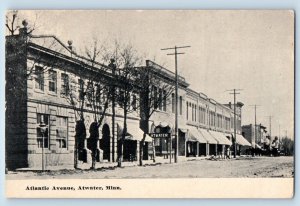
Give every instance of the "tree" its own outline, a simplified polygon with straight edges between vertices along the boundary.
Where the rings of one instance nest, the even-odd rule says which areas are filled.
[[[174,91],[174,83],[172,79],[173,77],[166,73],[164,69],[158,65],[154,66],[150,66],[147,62],[147,67],[142,67],[139,69],[140,77],[139,81],[141,86],[141,108],[142,128],[144,132],[143,138],[140,144],[140,152],[139,165],[142,166],[143,164],[143,148],[147,133],[149,135],[149,121],[152,115],[156,112],[160,110],[162,111],[166,111],[166,107],[171,103],[170,98]],[[155,153],[154,142],[152,142],[153,154],[153,160],[155,163]]]
[[[113,95],[118,103],[119,107],[123,109],[123,128],[121,137],[118,141],[118,153],[117,157],[118,167],[122,167],[123,155],[123,147],[125,139],[127,132],[127,120],[128,114],[133,112],[137,112],[138,108],[139,96],[140,88],[138,84],[139,75],[138,66],[140,66],[142,62],[142,58],[137,52],[131,44],[121,44],[119,41],[115,40],[113,46],[110,48],[106,48],[106,56],[104,56],[104,59],[114,59],[115,63],[116,71],[114,77],[115,86],[116,90],[115,90]]]
[[[91,150],[92,160],[91,170],[95,168],[96,160],[98,156],[100,159],[100,151],[98,151],[99,132],[99,128],[102,124],[111,100],[112,93],[111,86],[111,78],[109,75],[110,68],[99,63],[98,61],[102,52],[102,47],[96,38],[95,38],[91,46],[85,46],[85,57],[79,55],[74,53],[74,58],[78,59],[82,68],[78,75],[81,77],[78,83],[74,80],[66,98],[72,106],[75,113],[76,124],[75,141],[74,167],[77,168],[78,160],[78,148],[82,148],[82,142],[86,137],[86,132],[84,115],[86,107],[89,107],[92,111],[94,116],[94,120],[91,124],[89,129],[90,135],[87,146]],[[96,67],[97,71],[90,71],[90,73],[86,72],[88,70],[94,70]],[[77,92],[77,88],[73,85],[77,85],[79,93]]]
[[[281,142],[281,146],[282,150],[283,151],[285,155],[289,156],[294,154],[294,141],[291,139],[287,137],[283,137],[285,138],[282,138]]]

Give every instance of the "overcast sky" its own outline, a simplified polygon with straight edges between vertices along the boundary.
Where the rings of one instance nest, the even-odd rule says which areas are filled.
[[[279,135],[279,125],[282,137],[286,129],[289,136],[293,136],[294,111],[294,14],[289,11],[161,11],[45,11],[33,12],[27,11],[20,12],[20,16],[27,18],[29,22],[34,21],[36,12],[38,16],[36,22],[37,28],[34,34],[53,34],[65,43],[71,39],[75,47],[80,50],[95,37],[104,42],[108,39],[118,39],[125,42],[131,42],[141,54],[145,55],[147,59],[154,60],[174,72],[174,56],[166,56],[168,52],[159,50],[162,48],[188,45],[192,47],[180,51],[186,53],[179,56],[178,61],[179,72],[191,84],[191,88],[197,91],[202,92],[221,103],[233,102],[233,97],[227,90],[235,88],[242,89],[236,99],[246,104],[243,109],[242,124],[254,123],[254,108],[250,106],[256,104],[260,105],[257,109],[257,123],[261,123],[267,126],[269,131],[269,120],[267,116],[272,115],[272,135]]]

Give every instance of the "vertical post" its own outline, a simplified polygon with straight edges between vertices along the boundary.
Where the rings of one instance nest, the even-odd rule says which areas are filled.
[[[235,159],[237,154],[236,139],[236,91],[234,88],[234,157]]]
[[[272,116],[269,116],[269,120],[270,130],[270,145],[269,146],[271,150],[271,144],[272,140],[271,129],[272,131],[271,126],[272,126],[271,121]]]
[[[197,150],[196,157],[199,157],[199,142],[196,142],[197,146]]]
[[[175,75],[176,79],[175,92],[175,100],[176,98],[175,103],[175,163],[179,162],[178,161],[178,78],[177,61],[177,48],[175,45]]]
[[[115,81],[114,83],[113,81],[112,90],[112,133],[111,131],[112,135],[111,142],[113,142],[109,145],[111,145],[110,156],[110,161],[115,162],[116,158],[116,144],[117,146],[115,131]],[[116,72],[116,67],[115,60],[111,58],[110,63],[108,66],[112,69],[112,73],[114,78],[114,81],[116,80],[115,76]]]
[[[169,132],[169,138],[168,138],[170,142],[170,149],[169,147],[170,151],[169,150],[170,157],[170,163],[172,163],[172,136]]]
[[[255,126],[254,124],[255,130],[254,129],[255,133],[255,136],[254,147],[257,141],[257,128],[256,123],[257,125],[256,120],[256,105],[254,106],[255,110]]]
[[[42,132],[42,171],[46,170],[45,169],[44,158],[45,155],[44,152],[44,132]]]

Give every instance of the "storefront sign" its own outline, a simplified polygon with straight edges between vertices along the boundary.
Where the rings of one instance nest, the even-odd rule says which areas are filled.
[[[152,133],[150,134],[152,138],[169,138],[170,136],[170,134],[168,133]]]

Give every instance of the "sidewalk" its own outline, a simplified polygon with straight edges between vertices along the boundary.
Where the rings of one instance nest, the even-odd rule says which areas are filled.
[[[72,164],[66,165],[58,165],[46,166],[45,171],[49,171],[70,170],[75,170],[74,167],[73,162]],[[160,164],[170,164],[170,159],[166,159],[162,157],[156,157],[156,162],[153,162],[153,160],[143,160],[143,166],[148,166],[152,165],[152,166]],[[106,169],[117,167],[117,162],[97,162],[95,167],[96,171],[98,169]],[[210,158],[208,157],[178,157],[178,161],[181,162],[193,161],[200,160],[204,160]],[[80,162],[78,164],[78,169],[83,170],[89,170],[91,166],[91,162],[86,163]],[[20,168],[16,170],[21,172],[24,171],[32,171],[37,172],[42,170],[41,166],[37,166],[39,167],[25,168]],[[139,165],[139,161],[136,161],[132,162],[122,162],[122,167],[134,167]],[[172,159],[172,164],[174,163],[174,159]]]

